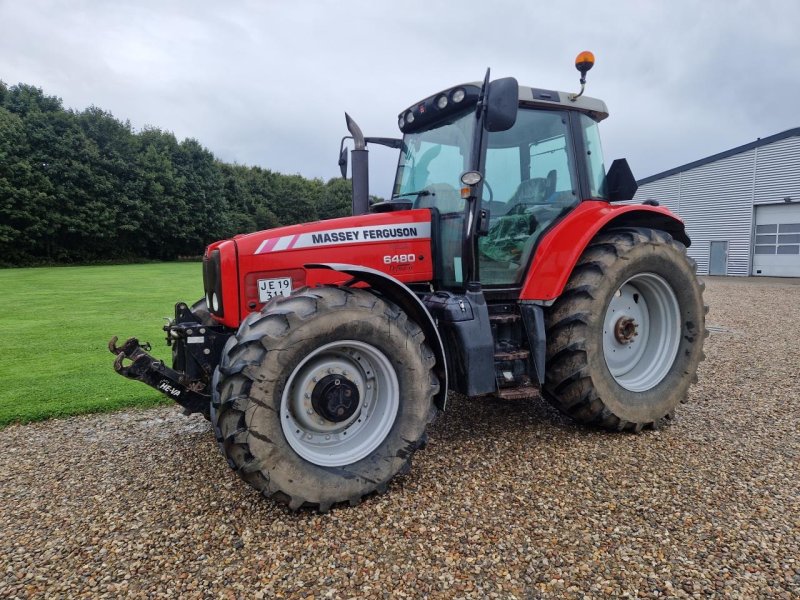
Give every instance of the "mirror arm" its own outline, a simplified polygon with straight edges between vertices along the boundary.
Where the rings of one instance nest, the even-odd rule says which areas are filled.
[[[386,146],[395,149],[402,149],[402,139],[398,138],[372,137],[365,137],[365,143],[371,143]]]

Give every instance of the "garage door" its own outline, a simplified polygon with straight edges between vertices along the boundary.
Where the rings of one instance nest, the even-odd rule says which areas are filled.
[[[756,206],[756,221],[755,242],[753,260],[753,275],[800,277],[800,204],[792,204]]]

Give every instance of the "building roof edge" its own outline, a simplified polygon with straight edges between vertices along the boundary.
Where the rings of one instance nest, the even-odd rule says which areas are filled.
[[[796,127],[764,138],[760,138],[754,141],[683,165],[643,178],[637,182],[640,186],[678,173],[696,168],[734,155],[790,137],[800,136],[800,127]]]

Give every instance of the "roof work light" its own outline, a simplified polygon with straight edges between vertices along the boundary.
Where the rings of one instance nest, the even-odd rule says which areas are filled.
[[[572,101],[574,101],[583,94],[586,81],[586,73],[593,67],[595,60],[593,53],[589,51],[582,51],[577,56],[575,60],[575,67],[581,74],[580,82],[581,86],[579,93],[572,95],[568,98]]]

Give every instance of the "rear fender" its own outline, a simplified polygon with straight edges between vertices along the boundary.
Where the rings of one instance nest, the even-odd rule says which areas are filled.
[[[691,243],[685,231],[684,223],[666,207],[646,205],[613,205],[599,201],[584,201],[544,236],[538,245],[534,258],[523,284],[520,296],[521,301],[551,302],[561,294],[578,260],[592,239],[600,232],[617,227],[647,227],[665,231],[688,247]]]
[[[440,389],[433,401],[440,410],[445,410],[448,387],[448,376],[443,342],[431,315],[416,294],[399,280],[378,270],[357,265],[337,263],[315,263],[303,265],[307,269],[327,269],[345,273],[358,280],[364,282],[396,304],[421,328],[436,358],[435,373],[439,379]]]

